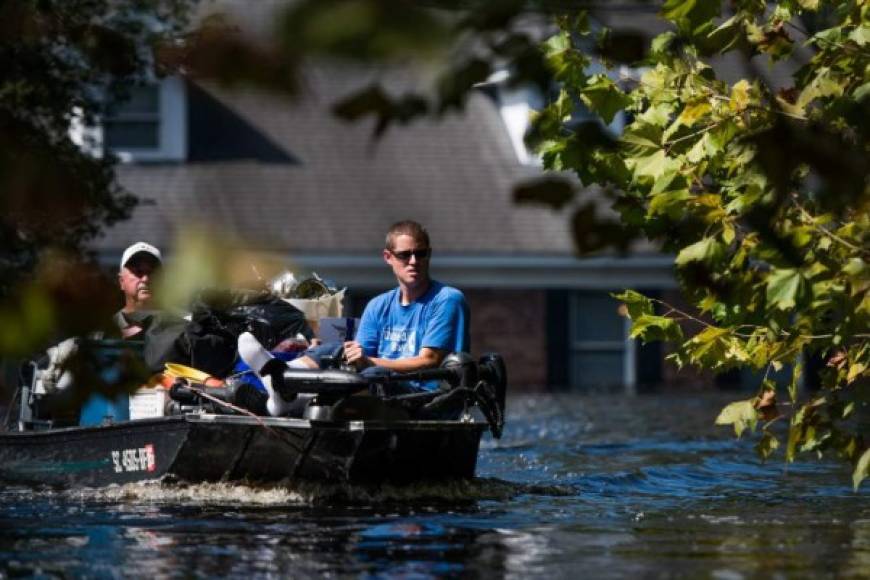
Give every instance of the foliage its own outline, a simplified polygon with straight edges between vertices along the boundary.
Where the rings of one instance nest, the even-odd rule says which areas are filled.
[[[758,396],[725,407],[716,422],[733,425],[737,434],[761,424],[762,436],[758,449],[764,459],[781,446],[789,462],[800,452],[832,453],[853,462],[855,487],[867,476],[870,457],[866,412],[870,339],[870,189],[866,163],[870,149],[870,4],[864,0],[762,2],[742,0],[727,3],[666,0],[660,13],[673,27],[654,38],[638,75],[584,74],[591,62],[580,46],[589,31],[583,19],[562,17],[560,33],[545,44],[545,54],[560,85],[560,94],[538,117],[533,137],[547,169],[575,171],[585,186],[596,184],[611,190],[623,222],[634,226],[676,254],[675,269],[685,297],[699,314],[688,313],[630,290],[619,295],[633,321],[632,337],[675,342],[674,363],[719,371],[746,366],[763,375]],[[606,123],[620,110],[631,115],[616,147],[591,147],[570,124],[571,103],[581,100]],[[721,52],[747,58],[751,75],[730,83],[719,78],[711,57]],[[805,355],[823,357],[822,390],[814,393],[799,390]],[[767,84],[762,67],[799,63],[786,86]],[[777,403],[778,386],[769,374],[787,368],[792,375],[783,402]],[[787,434],[782,434],[776,424],[788,420]]]
[[[86,153],[69,139],[72,123],[93,121],[113,98],[122,98],[130,85],[155,75],[153,48],[172,37],[184,26],[190,0],[0,0],[0,164],[0,300],[0,325],[4,329],[0,345],[3,354],[16,354],[34,347],[58,332],[92,325],[95,292],[93,271],[78,264],[88,241],[98,235],[102,227],[127,217],[137,201],[115,183],[112,157],[97,158]],[[59,271],[68,276],[64,282],[58,278]]]

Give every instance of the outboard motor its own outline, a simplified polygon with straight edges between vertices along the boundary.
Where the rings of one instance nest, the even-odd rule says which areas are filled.
[[[478,373],[480,381],[475,389],[478,401],[478,405],[486,418],[494,438],[500,438],[504,428],[507,380],[506,367],[502,357],[495,353],[487,353],[481,357],[478,363]]]
[[[504,410],[506,402],[507,372],[503,358],[498,353],[486,353],[480,359],[478,365],[478,370],[480,379],[492,385],[495,389],[498,403],[501,409]]]
[[[507,379],[504,361],[499,355],[492,353],[486,354],[476,363],[468,353],[452,353],[445,358],[439,369],[424,370],[413,374],[414,378],[425,376],[432,379],[437,373],[448,386],[443,383],[439,392],[404,397],[406,403],[412,403],[413,399],[420,399],[424,403],[417,408],[418,415],[424,417],[441,417],[464,414],[470,405],[476,403],[486,419],[494,437],[500,438],[503,430]],[[431,398],[425,400],[426,395]]]
[[[441,365],[441,369],[447,369],[452,370],[456,373],[446,379],[451,387],[472,387],[477,383],[478,370],[474,360],[468,353],[460,352],[455,352],[447,355]]]

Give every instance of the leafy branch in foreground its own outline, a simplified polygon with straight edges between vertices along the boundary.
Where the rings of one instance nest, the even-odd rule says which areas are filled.
[[[758,396],[726,406],[716,423],[733,425],[737,434],[760,425],[762,434],[757,449],[764,459],[783,446],[788,462],[801,452],[832,453],[852,462],[855,487],[868,475],[870,452],[866,421],[870,359],[870,267],[870,193],[866,161],[870,152],[870,4],[865,1],[786,1],[770,4],[745,0],[727,3],[727,15],[720,2],[697,3],[667,0],[660,13],[674,28],[655,38],[637,79],[608,74],[586,75],[590,61],[580,48],[588,31],[583,18],[561,18],[561,32],[542,47],[561,89],[557,98],[536,116],[532,137],[548,170],[574,171],[586,187],[596,184],[613,193],[623,223],[637,228],[675,255],[676,276],[695,316],[630,290],[618,295],[632,321],[631,337],[675,343],[671,361],[714,371],[748,367],[761,375]],[[616,144],[593,146],[570,120],[577,100],[608,124],[620,110],[630,119]],[[718,78],[709,56],[727,52],[745,56],[751,76],[729,83]],[[787,60],[798,65],[788,85],[769,85],[755,69],[765,58],[771,63]],[[799,387],[807,355],[825,360],[819,392],[803,394]],[[787,368],[792,375],[788,386],[780,387],[770,374]],[[785,418],[779,408],[788,408],[788,431],[783,440],[777,425]],[[788,402],[777,405],[777,392],[783,387]]]
[[[117,290],[100,275],[86,249],[104,228],[129,217],[138,200],[117,183],[114,172],[115,159],[109,154],[96,158],[70,139],[70,129],[77,125],[92,125],[107,109],[107,102],[123,100],[136,83],[148,82],[156,78],[154,52],[161,43],[172,42],[185,27],[194,0],[14,0],[0,3],[0,160],[0,356],[19,356],[42,347],[68,332],[86,333],[94,328],[99,313],[115,303]],[[0,399],[4,386],[0,379]]]

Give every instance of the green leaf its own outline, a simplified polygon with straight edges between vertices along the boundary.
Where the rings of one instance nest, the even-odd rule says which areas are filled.
[[[802,436],[803,430],[801,425],[793,420],[791,425],[789,426],[788,437],[786,448],[786,462],[793,462],[796,454],[797,447],[800,442]]]
[[[788,388],[790,399],[793,404],[797,404],[798,392],[799,380],[801,376],[803,368],[803,364],[801,362],[797,362],[793,368],[792,374],[792,378]]]
[[[662,129],[651,125],[635,123],[626,130],[621,137],[621,142],[635,147],[635,151],[652,150],[657,150],[661,148]]]
[[[581,91],[581,98],[588,107],[602,118],[606,124],[611,123],[616,113],[631,105],[631,99],[621,90],[615,84],[607,75],[594,75]]]
[[[742,30],[741,21],[736,15],[726,20],[715,29],[708,34],[705,44],[711,51],[720,52],[725,52],[731,48],[742,36]]]
[[[730,106],[733,111],[738,112],[745,110],[751,101],[751,94],[752,88],[749,82],[744,79],[737,82],[732,88],[730,100]]]
[[[831,437],[831,433],[828,429],[821,432],[813,425],[809,425],[804,432],[803,442],[798,449],[799,452],[807,452],[817,450]]]
[[[686,158],[690,163],[697,164],[706,159],[712,158],[721,153],[723,148],[716,144],[713,132],[706,132],[698,139],[695,142],[686,154]]]
[[[844,405],[841,416],[842,419],[846,419],[853,413],[855,409],[855,405],[854,401],[850,401]]]
[[[851,384],[853,382],[858,378],[862,376],[866,373],[867,369],[866,365],[862,363],[855,363],[850,366],[848,371],[846,380],[847,384]]]
[[[634,320],[643,315],[649,315],[653,314],[653,304],[651,300],[642,294],[633,290],[629,289],[620,294],[610,294],[616,299],[624,303],[627,309],[629,317]]]
[[[685,210],[684,202],[692,197],[688,189],[681,189],[673,191],[667,191],[656,194],[651,197],[646,216],[651,217],[660,214],[668,215],[673,218],[679,217]]]
[[[682,249],[678,254],[675,263],[678,266],[683,266],[692,262],[701,262],[709,264],[713,263],[723,256],[724,246],[713,237],[706,237],[701,240]]]
[[[651,155],[640,157],[629,158],[625,161],[632,171],[636,181],[641,181],[648,177],[657,180],[665,177],[679,170],[680,166],[680,162],[673,158],[668,157],[664,150],[659,150]]]
[[[733,224],[727,222],[723,224],[722,239],[727,244],[731,244],[734,240],[736,236],[736,232]]]
[[[857,462],[852,476],[853,482],[853,487],[856,491],[864,479],[870,475],[870,447],[863,452],[863,453]]]
[[[857,27],[850,33],[848,38],[853,41],[860,46],[863,47],[870,43],[870,26],[863,24]]]
[[[661,15],[665,18],[673,21],[678,19],[687,17],[695,7],[697,0],[667,0],[664,4],[661,11]]]
[[[639,338],[645,342],[657,341],[659,340],[664,341],[679,342],[683,340],[683,335],[682,330],[677,322],[672,318],[647,314],[643,314],[633,320],[630,333],[630,337],[635,338]]]
[[[573,108],[573,103],[567,91],[562,90],[556,100],[540,111],[534,111],[530,116],[530,129],[525,142],[532,147],[548,140],[562,141],[563,137],[563,129],[562,124],[569,119]]]
[[[756,451],[763,461],[769,458],[780,445],[778,440],[772,433],[765,431],[762,436],[756,447]]]
[[[810,267],[803,270],[804,277],[808,280],[812,280],[818,276],[829,273],[829,268],[824,264],[820,262],[814,262]]]
[[[751,357],[744,347],[740,340],[733,338],[728,341],[728,349],[724,356],[728,359],[745,363],[749,362]]]
[[[652,187],[649,192],[650,196],[656,196],[668,190],[680,188],[680,186],[685,187],[685,180],[679,179],[680,175],[676,170],[670,170],[655,180]],[[669,187],[674,184],[674,188]]]
[[[798,270],[794,269],[776,269],[767,277],[766,292],[767,303],[774,308],[785,311],[795,307],[799,292],[805,283],[805,281]]]
[[[866,262],[860,258],[856,257],[848,260],[843,268],[843,272],[852,277],[861,277],[867,268]]]
[[[700,102],[691,103],[686,105],[677,120],[677,123],[685,126],[690,127],[710,112],[712,108],[709,102],[705,101],[698,101]]]
[[[649,124],[664,129],[671,121],[671,115],[674,109],[674,105],[669,103],[661,103],[650,107],[637,118],[643,124]]]
[[[586,83],[585,70],[589,63],[589,59],[581,52],[572,46],[570,32],[564,31],[547,40],[544,44],[544,52],[547,64],[556,79],[572,86],[580,86]]]
[[[731,342],[728,338],[730,329],[710,326],[694,336],[686,346],[693,362],[707,368],[715,369],[724,365],[729,359],[729,352],[732,346]]]
[[[672,21],[683,31],[694,34],[712,29],[713,21],[721,12],[721,3],[717,1],[705,0],[666,0],[661,10],[661,15],[665,18]]]
[[[814,230],[809,226],[796,226],[791,233],[791,239],[796,248],[803,248],[813,241]]]
[[[845,88],[849,83],[849,79],[843,76],[834,74],[828,69],[822,69],[820,73],[803,89],[794,107],[796,113],[802,113],[810,103],[817,99],[841,96]]]
[[[740,437],[746,428],[754,429],[758,419],[753,399],[739,401],[731,403],[722,410],[715,421],[715,425],[733,425],[737,437]]]
[[[676,34],[671,29],[654,37],[650,44],[650,49],[653,54],[660,55],[668,51],[673,44],[676,38]]]
[[[732,121],[724,121],[705,134],[708,138],[707,142],[708,144],[708,156],[712,157],[719,153],[723,152],[725,148],[735,137],[738,133],[738,126]],[[752,168],[744,167],[744,172],[751,175]]]

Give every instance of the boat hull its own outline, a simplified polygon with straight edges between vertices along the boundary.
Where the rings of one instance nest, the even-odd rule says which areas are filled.
[[[361,421],[330,423],[284,418],[257,418],[223,415],[193,414],[132,421],[97,427],[79,427],[41,431],[0,433],[0,480],[10,483],[67,487],[83,486],[96,487],[171,477],[191,483],[224,481],[261,483],[300,480],[339,483],[407,483],[415,481],[473,478],[479,445],[486,424],[454,421],[400,421],[384,423]]]

